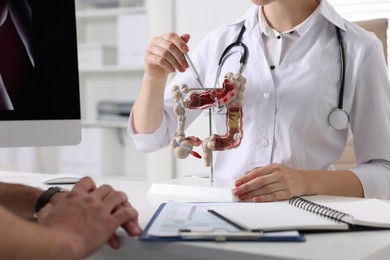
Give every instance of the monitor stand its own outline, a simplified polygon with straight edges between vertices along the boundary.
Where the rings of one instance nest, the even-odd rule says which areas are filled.
[[[154,198],[178,200],[180,201],[203,202],[231,202],[238,201],[238,198],[233,195],[232,190],[234,186],[233,184],[233,180],[216,180],[212,183],[209,177],[197,176],[187,176],[179,178],[160,182],[153,183],[148,192],[148,197]]]

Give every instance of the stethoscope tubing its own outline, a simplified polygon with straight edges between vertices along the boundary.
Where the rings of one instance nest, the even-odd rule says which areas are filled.
[[[339,45],[340,59],[340,82],[339,95],[338,104],[337,108],[333,110],[329,113],[328,120],[329,125],[334,129],[338,131],[344,130],[348,128],[350,119],[349,115],[343,108],[343,104],[345,84],[345,54],[343,41],[340,29],[339,27],[335,26],[336,30],[337,37]]]
[[[340,55],[340,81],[338,102],[338,106],[328,114],[328,122],[330,126],[334,129],[338,131],[344,130],[348,128],[350,119],[348,113],[343,109],[343,105],[345,84],[345,53],[343,41],[340,28],[335,26],[338,42]],[[243,25],[238,35],[237,40],[227,46],[224,50],[219,60],[218,65],[214,87],[216,87],[223,65],[226,59],[231,55],[230,51],[235,47],[243,47],[243,53],[241,53],[240,63],[240,67],[239,72],[242,72],[247,62],[248,56],[248,47],[242,42],[242,38],[245,31],[246,30],[245,25]]]

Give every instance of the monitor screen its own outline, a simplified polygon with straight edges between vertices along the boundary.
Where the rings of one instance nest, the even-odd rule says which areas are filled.
[[[79,86],[75,8],[74,0],[0,0],[0,147],[36,146],[69,145],[79,143],[81,138],[81,128]]]

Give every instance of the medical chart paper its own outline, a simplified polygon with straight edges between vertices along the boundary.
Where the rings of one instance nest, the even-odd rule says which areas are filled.
[[[181,241],[180,230],[189,230],[195,232],[226,232],[231,234],[233,233],[243,231],[208,212],[208,208],[220,205],[222,203],[181,203],[170,200],[166,203],[162,204],[149,223],[140,237],[140,240],[147,241],[159,241],[163,240],[168,241]],[[304,236],[296,231],[290,231],[288,232],[274,232],[264,233],[259,241],[293,241],[300,242],[304,241]]]
[[[172,201],[168,201],[164,208],[149,230],[149,235],[158,236],[179,236],[179,230],[211,231],[216,228],[234,232],[240,230],[217,217],[211,214],[207,211],[210,206],[216,205],[217,204],[193,203],[179,203]]]

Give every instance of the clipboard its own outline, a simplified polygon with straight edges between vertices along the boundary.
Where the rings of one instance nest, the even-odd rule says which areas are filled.
[[[263,242],[269,241],[270,242],[304,242],[305,238],[304,235],[298,232],[273,232],[251,231],[237,228],[237,231],[231,231],[217,227],[209,230],[179,229],[175,235],[165,236],[161,236],[150,234],[150,231],[152,227],[156,222],[167,203],[162,203],[156,211],[138,239],[141,241],[164,241],[168,242],[183,241],[203,241],[226,242],[230,241]],[[209,203],[202,203],[203,205],[207,205]],[[191,205],[191,203],[186,203],[186,205]]]

